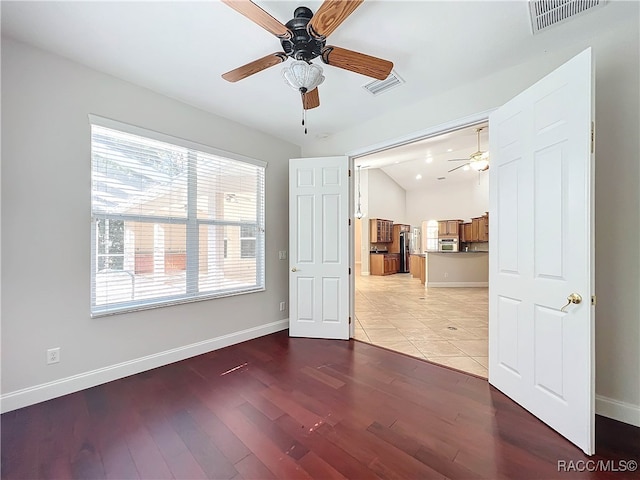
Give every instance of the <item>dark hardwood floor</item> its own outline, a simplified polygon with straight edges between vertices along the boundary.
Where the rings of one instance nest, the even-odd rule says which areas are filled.
[[[597,456],[589,457],[493,388],[487,381],[357,341],[336,341],[288,338],[287,332],[281,332],[2,415],[1,469],[3,479],[77,478],[146,479],[178,478],[249,479],[341,478],[346,479],[571,479],[621,479],[640,478],[637,472],[558,471],[558,461],[577,470],[620,470],[621,461],[640,460],[640,429],[597,417]],[[600,465],[579,462],[604,460]]]

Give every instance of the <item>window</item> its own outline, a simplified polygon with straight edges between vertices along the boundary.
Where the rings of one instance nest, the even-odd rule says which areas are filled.
[[[255,227],[246,225],[241,227],[240,235],[241,251],[241,258],[255,258],[255,248],[256,234]]]
[[[427,222],[426,233],[426,249],[429,251],[438,251],[438,220],[430,220]]]
[[[264,189],[265,163],[217,151],[212,148],[91,115],[92,185],[92,259],[91,314],[95,316],[264,290]]]

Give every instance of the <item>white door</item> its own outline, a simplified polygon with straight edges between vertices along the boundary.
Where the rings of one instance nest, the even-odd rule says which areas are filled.
[[[491,163],[490,176],[490,233],[489,382],[589,454],[594,454],[594,309],[590,302],[593,291],[593,158],[592,154],[593,86],[591,50],[587,49],[494,112],[489,118]],[[569,305],[562,311],[569,295],[574,293],[582,297],[581,303]]]
[[[289,225],[290,275],[289,290],[290,336],[338,339],[349,339],[349,263],[349,158],[340,157],[291,159],[289,169]]]

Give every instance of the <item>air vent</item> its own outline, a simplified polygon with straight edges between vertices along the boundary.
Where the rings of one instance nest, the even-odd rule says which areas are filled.
[[[605,5],[608,0],[529,0],[529,6],[532,29],[532,33],[536,34],[547,28],[557,24],[562,23],[574,17]]]
[[[363,88],[373,95],[377,95],[387,91],[395,87],[404,83],[404,81],[396,72],[392,70],[388,77],[384,80],[375,80],[364,85]]]

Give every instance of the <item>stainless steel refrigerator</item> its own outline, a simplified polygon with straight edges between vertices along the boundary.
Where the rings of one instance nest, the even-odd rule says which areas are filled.
[[[410,258],[411,248],[410,241],[411,233],[402,231],[399,235],[400,251],[400,260],[399,273],[409,273]]]

